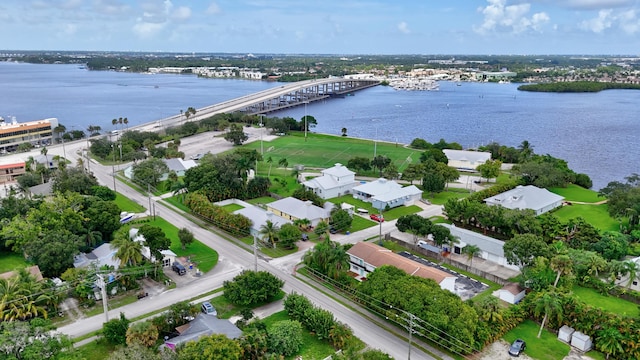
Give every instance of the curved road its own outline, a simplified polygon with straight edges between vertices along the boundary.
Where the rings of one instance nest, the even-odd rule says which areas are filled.
[[[178,213],[160,203],[156,203],[156,214],[179,228],[186,227],[192,230],[196,238],[219,253],[219,264],[208,274],[182,287],[167,291],[159,295],[149,297],[128,305],[109,311],[109,319],[117,318],[119,312],[124,312],[128,318],[134,318],[183,300],[192,298],[216,288],[220,288],[224,281],[231,279],[243,269],[253,269],[254,264],[253,255],[220,236],[200,227]],[[369,346],[386,352],[398,360],[407,356],[408,344],[406,340],[394,335],[353,310],[333,300],[326,295],[291,275],[286,266],[271,264],[259,259],[259,269],[268,271],[285,281],[284,291],[289,292],[295,291],[308,297],[314,304],[333,313],[337,320],[349,325],[357,336]],[[77,337],[101,329],[104,319],[104,314],[79,320],[72,324],[61,327],[59,331],[72,337]],[[113,188],[113,179],[111,175],[111,167],[106,167],[92,161],[90,165],[91,170],[100,183]],[[148,198],[117,180],[117,190],[116,191],[148,208]],[[66,144],[66,154],[68,159],[76,163],[82,148],[87,147],[84,140]],[[414,359],[435,359],[414,346],[411,353]],[[62,147],[57,145],[48,148],[51,155],[62,155]]]

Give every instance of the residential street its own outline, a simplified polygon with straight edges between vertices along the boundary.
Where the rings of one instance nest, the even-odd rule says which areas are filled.
[[[220,256],[220,263],[208,274],[182,287],[167,291],[157,296],[150,296],[134,303],[109,311],[109,318],[116,318],[121,311],[129,318],[136,317],[179,301],[197,296],[213,289],[221,287],[223,282],[232,278],[243,269],[252,269],[254,263],[252,254],[240,248],[229,241],[194,224],[178,213],[159,202],[156,205],[156,214],[164,218],[178,228],[186,227],[192,230],[196,238],[218,252]],[[408,344],[406,340],[392,334],[350,308],[338,303],[315,288],[299,280],[291,274],[292,267],[282,265],[282,261],[272,264],[259,259],[259,269],[269,271],[285,281],[284,291],[288,293],[293,291],[305,295],[316,305],[332,312],[338,320],[347,324],[353,329],[355,335],[371,347],[380,349],[399,359],[407,356]],[[104,314],[81,320],[77,322],[60,328],[60,332],[76,337],[100,329],[104,320]],[[101,183],[112,188],[113,182],[111,167],[105,167],[91,161],[91,170]],[[148,208],[148,198],[118,181],[116,187],[118,192]],[[66,156],[75,164],[79,155],[78,151],[86,145],[85,140],[66,144]],[[412,355],[414,359],[433,359],[431,357],[413,346]],[[62,155],[62,147],[58,145],[48,148],[51,155]],[[377,227],[356,236],[359,238],[367,238],[376,234]],[[393,222],[383,223],[383,232],[393,227]],[[406,337],[406,332],[402,329],[399,333]],[[355,241],[356,235],[349,235]],[[303,252],[298,252],[296,256],[301,256]],[[348,241],[343,238],[338,241]],[[443,359],[449,357],[440,355]],[[20,154],[24,157],[30,155]]]

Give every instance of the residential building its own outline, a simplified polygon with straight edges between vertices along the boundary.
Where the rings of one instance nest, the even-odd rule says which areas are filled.
[[[454,244],[454,247],[451,252],[458,254],[462,254],[462,249],[468,245],[475,245],[480,249],[480,253],[476,255],[478,257],[509,269],[519,271],[518,266],[509,264],[504,255],[504,249],[503,251],[504,242],[473,231],[458,227],[452,224],[446,224],[442,223],[438,225],[448,228],[450,231],[451,235],[458,239],[458,242]]]
[[[129,231],[129,237],[134,241],[139,242],[143,245],[141,249],[141,253],[143,257],[153,263],[157,262],[156,261],[155,257],[151,253],[149,247],[145,246],[145,239],[142,234],[138,234],[139,230],[138,228],[131,228]],[[165,249],[160,251],[162,258],[162,267],[170,267],[176,260],[177,256],[174,252],[169,249]]]
[[[475,171],[479,165],[483,164],[489,160],[491,160],[491,152],[483,152],[462,150],[444,149],[443,152],[446,156],[448,160],[448,166],[453,167],[461,171]]]
[[[317,195],[324,199],[327,199],[341,196],[349,193],[355,186],[359,184],[355,179],[355,172],[351,171],[346,167],[340,163],[336,163],[333,167],[321,171],[322,176],[303,182],[303,185],[308,189],[312,191]]]
[[[502,288],[497,290],[492,293],[492,295],[497,297],[501,300],[507,302],[511,304],[517,304],[523,299],[526,294],[526,290],[518,285],[517,283],[509,283]]]
[[[404,187],[392,180],[382,178],[357,186],[352,189],[353,197],[363,201],[370,202],[375,209],[383,210],[388,207],[393,208],[401,206],[408,206],[413,204],[422,197],[422,191],[414,185]]]
[[[43,277],[39,268],[38,265],[34,265],[25,268],[26,272],[32,276],[37,281],[42,281]],[[0,273],[0,279],[9,279],[20,274],[19,273],[18,271],[8,271],[10,272]]]
[[[563,205],[564,198],[547,190],[531,185],[525,186],[518,186],[513,189],[485,199],[484,202],[488,205],[498,205],[510,209],[530,209],[534,211],[536,215],[540,215]]]
[[[79,268],[84,268],[94,264],[98,268],[105,266],[113,267],[114,269],[118,269],[121,261],[114,255],[117,253],[117,249],[109,243],[104,243],[90,252],[85,254],[84,253],[74,256],[74,267]]]
[[[330,203],[326,203],[324,208],[316,206],[310,201],[303,201],[292,197],[288,197],[266,204],[267,210],[278,216],[288,220],[293,221],[300,219],[307,219],[311,222],[311,226],[315,226],[321,221],[329,222],[330,212],[334,205]]]
[[[52,118],[22,123],[18,123],[14,118],[12,122],[8,123],[0,116],[0,153],[7,152],[12,152],[16,150],[20,144],[29,143],[34,146],[38,146],[51,144],[53,137],[53,129],[58,126],[58,119]]]
[[[242,336],[242,331],[236,326],[226,319],[220,319],[215,316],[200,313],[189,323],[175,329],[179,335],[175,337],[165,340],[165,346],[174,350],[179,345],[191,341],[196,341],[201,337],[216,334],[221,334],[226,336],[231,339],[235,339]]]
[[[267,221],[271,221],[275,226],[280,227],[285,224],[292,223],[292,221],[276,215],[272,212],[238,199],[229,199],[215,203],[219,206],[224,206],[230,204],[236,204],[241,206],[244,208],[233,211],[233,213],[242,215],[251,220],[252,224],[250,230],[251,235],[254,236],[260,237],[260,231],[263,225],[265,225]]]
[[[25,174],[26,170],[26,165],[24,161],[19,163],[0,165],[0,184],[5,184],[11,182],[15,182],[19,176]]]
[[[180,158],[172,158],[170,159],[162,159],[167,166],[169,171],[161,176],[160,180],[163,181],[168,179],[168,176],[171,171],[175,171],[179,177],[184,176],[186,171],[187,170],[198,165],[195,160],[184,160]],[[132,179],[133,177],[133,166],[128,166],[130,167],[125,168],[123,172],[125,177]]]
[[[389,265],[400,269],[411,275],[433,280],[442,288],[455,293],[455,284],[457,277],[440,270],[417,262],[397,254],[390,250],[378,245],[367,242],[358,242],[351,247],[347,252],[350,257],[350,271],[356,274],[358,280],[364,280],[368,274],[374,271],[375,269],[384,265]]]
[[[635,278],[631,279],[629,273],[625,274],[622,276],[616,279],[615,284],[621,287],[625,287],[631,290],[640,291],[640,271],[634,271]],[[635,262],[637,267],[640,268],[640,257],[636,257],[625,261],[631,262]]]

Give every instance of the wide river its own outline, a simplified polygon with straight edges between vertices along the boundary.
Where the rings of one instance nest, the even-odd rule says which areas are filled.
[[[467,83],[440,82],[440,91],[408,92],[380,86],[357,92],[353,96],[308,104],[306,111],[318,120],[317,132],[340,134],[343,126],[351,136],[405,143],[417,137],[436,143],[441,138],[459,143],[466,147],[474,147],[494,141],[515,147],[526,139],[532,144],[536,153],[551,155],[568,161],[570,168],[588,174],[593,180],[595,189],[600,189],[610,181],[623,181],[624,177],[640,171],[640,92],[631,90],[610,90],[598,93],[563,94],[522,92],[517,90],[517,84]],[[127,117],[132,126],[175,115],[190,106],[198,108],[280,85],[272,82],[199,78],[188,75],[154,75],[101,71],[87,71],[75,65],[38,65],[0,62],[0,115],[9,120],[12,115],[20,122],[55,117],[69,129],[85,129],[89,125],[98,125],[107,130],[112,129],[111,118]],[[289,116],[299,119],[305,114],[304,106],[271,115]]]

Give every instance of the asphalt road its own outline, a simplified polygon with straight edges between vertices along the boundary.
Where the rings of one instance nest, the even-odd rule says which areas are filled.
[[[196,238],[219,253],[220,262],[211,272],[185,286],[168,291],[156,296],[151,296],[131,304],[109,311],[109,319],[116,318],[121,311],[130,319],[170,305],[174,303],[200,295],[213,289],[221,287],[224,281],[231,279],[243,269],[253,269],[254,265],[253,255],[225,239],[193,223],[175,211],[166,207],[161,203],[156,203],[156,214],[179,228],[186,227],[192,230]],[[355,335],[371,347],[380,349],[398,360],[407,356],[408,344],[406,340],[392,334],[375,323],[291,275],[289,266],[282,266],[282,261],[271,264],[263,260],[258,260],[259,269],[269,271],[285,281],[284,290],[288,293],[293,291],[305,295],[317,306],[331,311],[338,320],[349,325],[353,330]],[[104,314],[82,319],[74,323],[61,327],[57,331],[76,337],[95,331],[101,328],[105,318]],[[112,168],[103,166],[92,161],[90,165],[91,170],[101,184],[113,188]],[[148,198],[116,180],[116,188],[118,192],[148,208]],[[68,159],[76,163],[82,148],[86,147],[86,141],[77,141],[66,145],[65,151]],[[414,359],[434,359],[414,346],[411,354]],[[62,147],[58,145],[48,148],[51,155],[62,155]],[[393,226],[389,221],[384,227]]]

